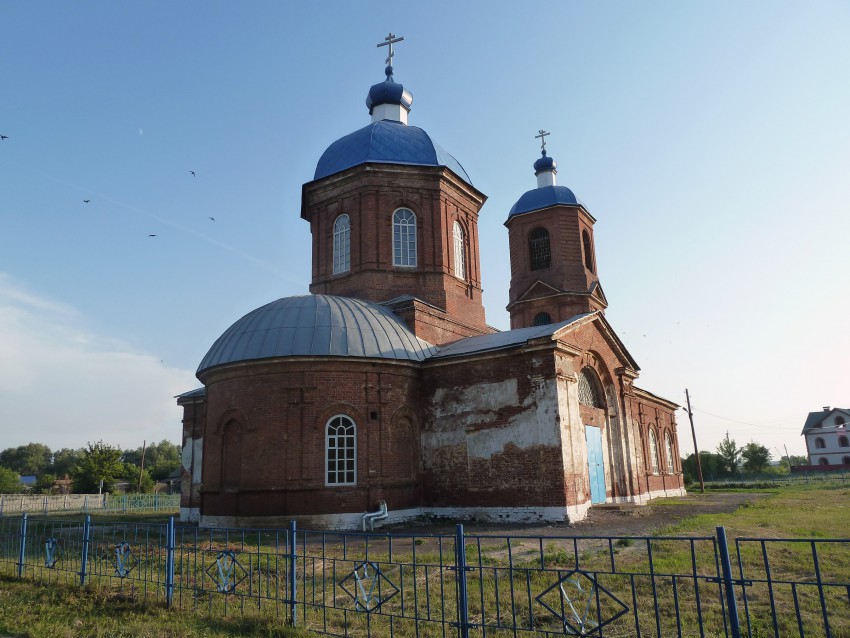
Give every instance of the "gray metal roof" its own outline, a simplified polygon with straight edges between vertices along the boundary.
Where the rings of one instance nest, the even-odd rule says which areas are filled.
[[[325,356],[358,357],[422,361],[435,352],[435,347],[416,337],[396,315],[379,305],[359,299],[324,295],[306,295],[280,299],[250,312],[227,329],[213,345],[198,367],[198,373],[215,366],[242,361],[291,356]]]
[[[504,349],[519,346],[531,340],[552,335],[559,330],[595,313],[585,313],[577,315],[558,323],[516,329],[492,334],[466,338],[437,349],[436,353],[429,358],[433,360]]]
[[[314,175],[314,181],[367,162],[433,166],[445,166],[466,182],[472,184],[469,176],[458,161],[430,138],[424,129],[389,120],[382,120],[371,124],[343,137],[331,144],[319,159]]]
[[[801,434],[805,434],[805,433],[821,424],[825,419],[836,411],[849,417],[850,417],[850,409],[834,408],[827,410],[822,410],[809,413],[805,422]]]

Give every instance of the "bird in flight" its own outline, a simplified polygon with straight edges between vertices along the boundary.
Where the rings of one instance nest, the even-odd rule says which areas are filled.
[[[157,235],[155,234],[149,234],[148,237],[157,237]]]
[[[91,200],[87,199],[82,200],[87,204],[90,203]]]
[[[195,176],[195,172],[190,170],[189,172],[191,173],[193,177]]]
[[[215,218],[211,216],[210,215],[209,219],[214,222],[215,222]]]
[[[0,134],[0,140],[3,140],[8,139],[8,136]]]

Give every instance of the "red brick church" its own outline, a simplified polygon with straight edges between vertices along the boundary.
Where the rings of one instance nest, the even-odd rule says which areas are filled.
[[[313,180],[303,185],[301,214],[312,232],[312,280],[308,295],[274,300],[239,319],[214,343],[196,371],[203,387],[177,397],[184,410],[181,519],[209,525],[280,525],[292,519],[323,528],[359,528],[363,514],[386,502],[387,523],[428,516],[513,522],[579,520],[596,503],[640,503],[654,497],[684,493],[673,403],[634,386],[639,367],[604,316],[607,301],[598,278],[594,247],[594,217],[568,187],[556,184],[557,165],[544,148],[534,167],[538,186],[522,195],[507,214],[511,267],[509,303],[511,330],[500,333],[485,323],[478,241],[478,215],[487,197],[474,186],[462,165],[420,129],[407,123],[413,96],[386,67],[386,80],[370,88],[366,102],[372,122],[331,144],[318,161]]]

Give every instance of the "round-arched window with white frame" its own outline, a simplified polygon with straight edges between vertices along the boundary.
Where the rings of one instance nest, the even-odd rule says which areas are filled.
[[[333,227],[333,274],[348,272],[350,269],[350,219],[347,214],[343,214],[336,218]]]
[[[393,214],[393,266],[415,267],[417,263],[417,248],[416,217],[412,210],[405,208],[399,208]]]
[[[356,485],[356,426],[353,420],[345,415],[338,415],[331,418],[326,425],[326,485],[331,486]]]
[[[673,448],[672,440],[669,432],[665,432],[665,446],[667,469],[667,473],[670,474],[674,473],[675,469],[674,459]]]
[[[465,255],[465,241],[463,228],[459,222],[455,221],[453,225],[454,269],[454,276],[462,280],[466,280]]]
[[[657,439],[656,435],[653,429],[649,427],[649,434],[648,432],[651,470],[653,475],[659,475],[659,459]]]

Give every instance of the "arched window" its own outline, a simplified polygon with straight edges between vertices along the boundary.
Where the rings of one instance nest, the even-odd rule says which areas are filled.
[[[590,367],[583,368],[578,376],[578,393],[579,403],[591,407],[603,409],[606,407],[603,391],[597,375]]]
[[[545,312],[541,312],[536,315],[534,319],[534,326],[540,326],[547,325],[552,323],[551,316]]]
[[[672,441],[669,432],[665,432],[665,441],[666,463],[666,469],[668,474],[672,474],[675,470],[673,448]]]
[[[826,458],[820,458],[819,463],[819,465],[824,466],[829,465],[828,459]]]
[[[466,279],[465,264],[465,245],[463,229],[459,222],[455,221],[453,225],[454,264],[454,275],[461,279]]]
[[[850,465],[850,456],[844,456],[842,459],[842,464],[846,465]]]
[[[651,469],[653,475],[659,474],[659,461],[657,439],[653,429],[649,427],[649,445]]]
[[[835,425],[836,427],[840,426],[845,425],[846,421],[844,417],[839,415],[835,417]]]
[[[546,229],[541,227],[533,230],[529,236],[529,244],[530,264],[531,270],[535,270],[549,268],[551,260],[550,241],[549,234]]]
[[[334,416],[327,424],[326,429],[326,485],[356,485],[356,425],[349,417],[342,415]]]
[[[838,440],[839,442],[839,447],[850,447],[850,441],[847,436],[840,436]]]
[[[415,215],[410,209],[404,208],[400,208],[393,213],[393,266],[415,267],[417,264],[416,219]]]
[[[818,437],[815,441],[815,447],[818,449],[822,449],[826,447],[825,442],[823,438]]]
[[[348,214],[342,214],[335,220],[333,228],[333,272],[334,274],[350,271],[350,220]]]
[[[585,228],[582,232],[582,237],[584,253],[584,261],[586,268],[592,272],[595,272],[592,251],[592,247],[589,233]]]

